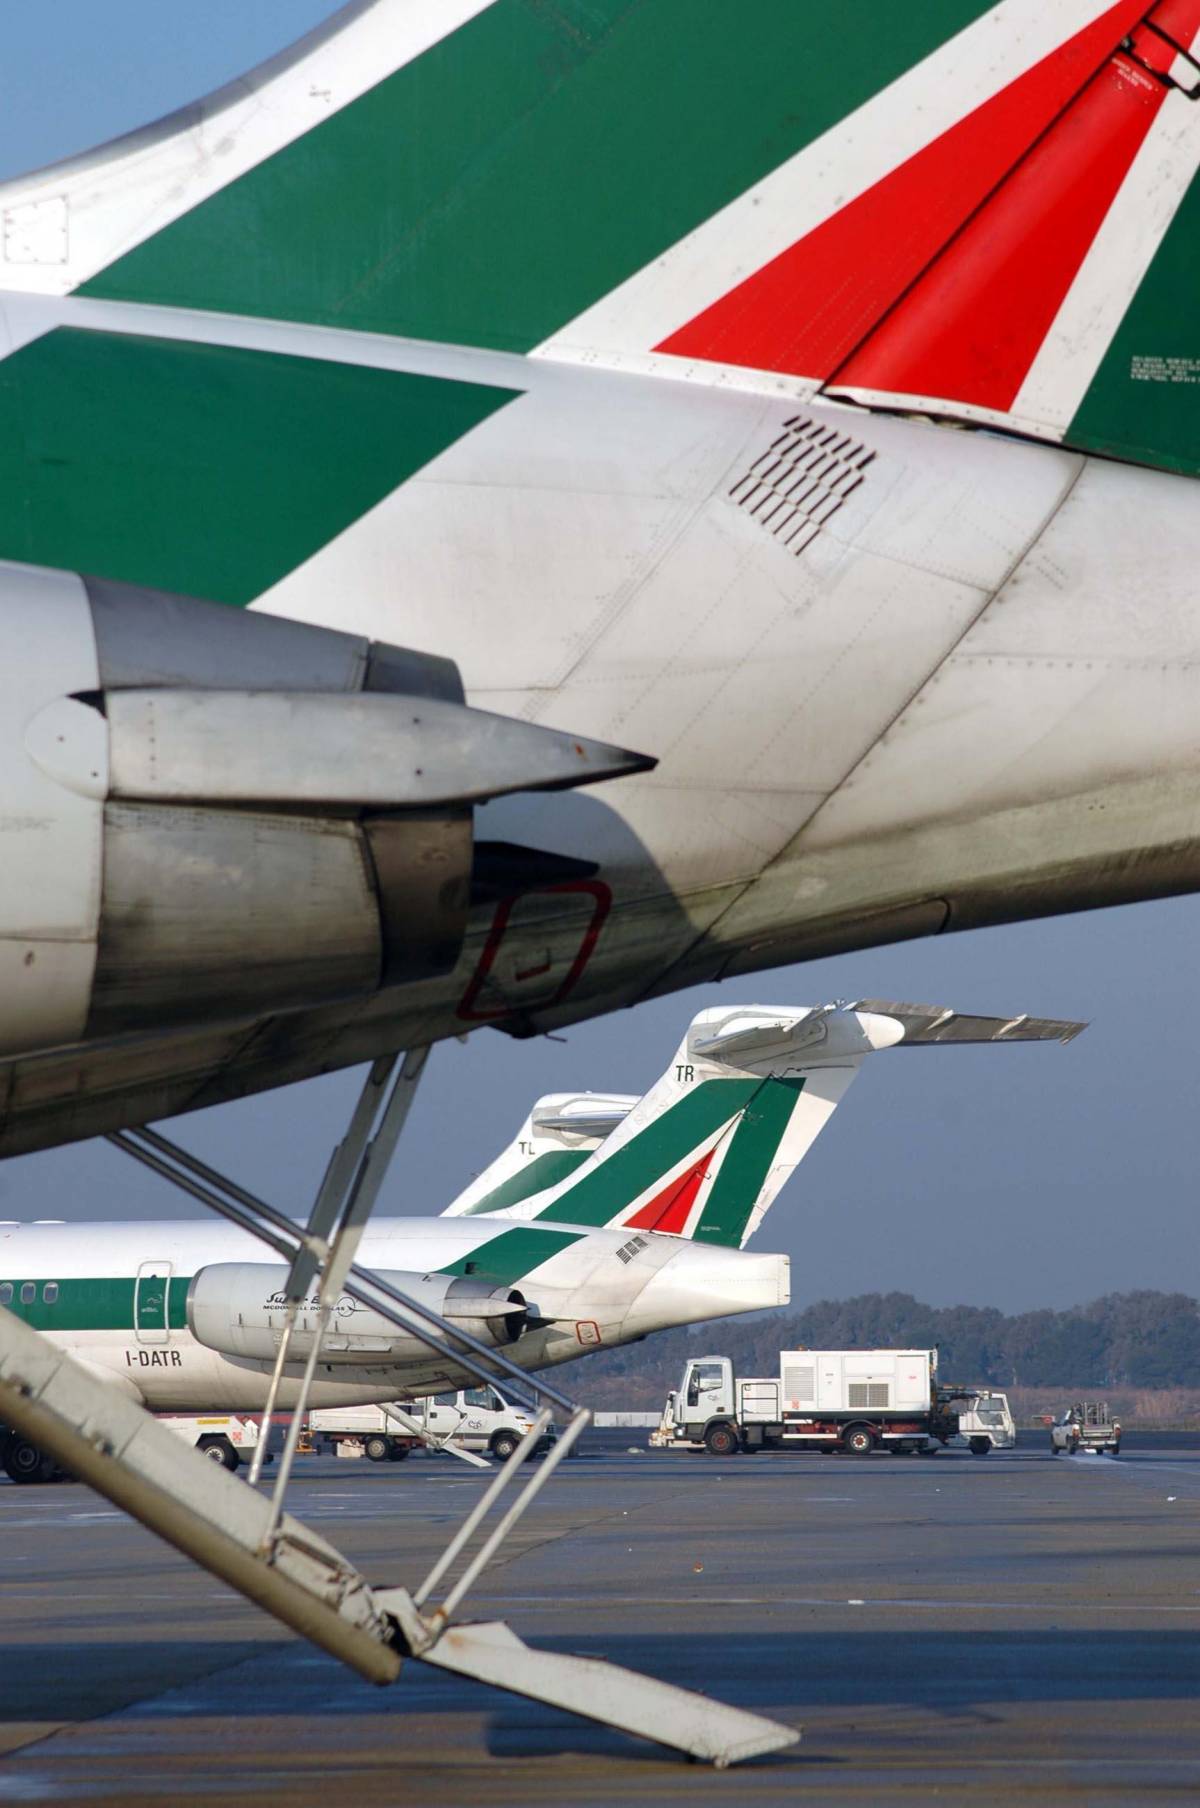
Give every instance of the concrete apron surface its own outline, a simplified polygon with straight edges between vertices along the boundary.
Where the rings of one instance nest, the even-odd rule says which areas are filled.
[[[897,1802],[1138,1804],[1200,1797],[1200,1451],[1145,1448],[1119,1458],[1051,1458],[1044,1451],[924,1460],[779,1455],[729,1459],[627,1453],[625,1432],[560,1470],[469,1604],[472,1617],[505,1617],[531,1643],[610,1658],[804,1728],[796,1750],[718,1774],[573,1718],[410,1663],[396,1687],[377,1691],[297,1640],[79,1486],[0,1487],[4,1553],[0,1622],[0,1802],[207,1803],[283,1800],[297,1808],[408,1803]],[[416,1458],[401,1466],[305,1459],[289,1505],[338,1544],[376,1584],[415,1580],[482,1485],[447,1459]]]

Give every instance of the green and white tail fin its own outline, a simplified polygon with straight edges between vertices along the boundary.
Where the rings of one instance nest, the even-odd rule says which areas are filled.
[[[837,64],[811,51],[832,20],[813,0],[762,0],[749,30],[740,7],[626,0],[534,6],[519,0],[358,0],[288,51],[170,118],[53,169],[0,186],[0,290],[295,322],[810,397],[820,394],[1014,428],[1026,435],[1196,473],[1200,447],[1189,391],[1199,351],[1200,0],[963,0],[958,6],[857,9],[836,18]]]
[[[551,1152],[524,1133],[451,1209],[452,1216],[479,1209],[518,1219],[655,1232],[732,1247],[743,1247],[850,1087],[868,1053],[901,1044],[1070,1039],[1084,1026],[1052,1019],[968,1017],[937,1007],[874,1002],[791,1008],[757,1006],[712,1008],[695,1017],[666,1072],[644,1097],[636,1101],[607,1097],[608,1119],[597,1108],[587,1121],[587,1095],[575,1095],[576,1146],[555,1145],[573,1167],[539,1192],[527,1183],[551,1172],[547,1166],[534,1175],[531,1165]],[[571,1116],[560,1107],[566,1095],[553,1095],[543,1116],[544,1137],[570,1137]],[[521,1190],[521,1196],[497,1201],[503,1187]],[[594,1146],[579,1159],[590,1134]]]
[[[589,1093],[552,1093],[539,1098],[511,1143],[441,1214],[446,1217],[495,1214],[509,1216],[533,1196],[545,1192],[574,1173],[621,1122],[638,1101],[637,1096]]]

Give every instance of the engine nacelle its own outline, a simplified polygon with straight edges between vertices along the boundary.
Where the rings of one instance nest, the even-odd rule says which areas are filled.
[[[37,568],[0,564],[0,771],[6,799],[0,818],[0,1056],[94,1037],[308,1007],[450,972],[462,949],[470,900],[474,804],[505,792],[587,783],[650,764],[603,745],[469,707],[453,661],[255,612]]]
[[[190,1283],[186,1309],[188,1327],[199,1342],[224,1355],[269,1363],[275,1360],[286,1317],[286,1300],[283,1289],[288,1269],[274,1264],[220,1263],[201,1268]],[[530,1313],[521,1292],[481,1279],[380,1270],[381,1278],[487,1345],[502,1346],[516,1341],[526,1327]],[[322,1359],[334,1364],[361,1366],[385,1365],[429,1355],[428,1347],[419,1339],[347,1295],[341,1295],[321,1345]],[[316,1298],[305,1301],[298,1314],[290,1348],[297,1362],[307,1357],[319,1322]]]

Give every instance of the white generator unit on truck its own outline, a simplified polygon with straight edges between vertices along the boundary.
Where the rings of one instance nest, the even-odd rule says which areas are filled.
[[[864,1456],[876,1448],[921,1451],[946,1443],[958,1430],[958,1413],[939,1397],[936,1380],[937,1350],[784,1350],[777,1377],[736,1378],[728,1357],[707,1355],[687,1362],[679,1389],[668,1395],[659,1429],[650,1437],[652,1447],[701,1450],[724,1457],[740,1451],[792,1448],[837,1449]]]

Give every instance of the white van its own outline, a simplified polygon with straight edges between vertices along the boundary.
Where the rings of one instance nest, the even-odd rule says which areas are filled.
[[[441,1394],[418,1403],[424,1428],[439,1441],[450,1440],[468,1450],[489,1453],[499,1461],[507,1460],[532,1425],[532,1418],[525,1408],[511,1405],[494,1386],[480,1386]],[[556,1442],[557,1428],[551,1423],[536,1447],[535,1454],[542,1454]]]

